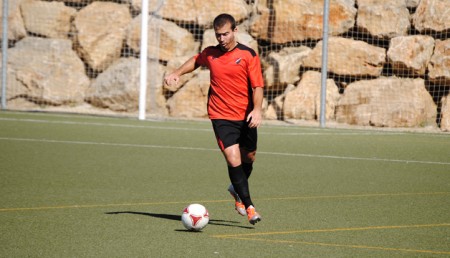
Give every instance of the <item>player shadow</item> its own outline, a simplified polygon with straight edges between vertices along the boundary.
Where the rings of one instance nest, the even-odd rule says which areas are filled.
[[[105,212],[105,214],[110,215],[130,214],[135,215],[139,215],[146,216],[163,219],[178,221],[181,221],[181,215],[166,214],[152,213],[147,212],[125,211],[118,211],[114,212]],[[234,221],[215,219],[210,219],[208,224],[211,225],[221,226],[236,227],[247,229],[254,229],[254,227],[238,225],[236,224],[240,224],[240,222]],[[188,231],[186,230],[175,230],[178,231]]]

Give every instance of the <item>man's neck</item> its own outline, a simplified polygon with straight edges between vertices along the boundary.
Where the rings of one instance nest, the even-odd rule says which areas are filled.
[[[229,52],[235,49],[236,47],[239,43],[236,41],[235,41],[233,45],[234,46],[228,49],[225,49],[221,47],[221,50],[224,52]]]

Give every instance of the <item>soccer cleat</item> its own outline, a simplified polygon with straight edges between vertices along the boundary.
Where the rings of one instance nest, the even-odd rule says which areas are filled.
[[[252,205],[248,207],[246,211],[247,212],[248,220],[252,225],[253,225],[260,221],[261,220],[261,216],[256,211],[255,209]]]
[[[245,216],[247,214],[246,211],[245,206],[242,202],[237,193],[236,193],[232,184],[230,184],[230,185],[228,188],[229,193],[231,194],[235,201],[235,208],[239,215]]]

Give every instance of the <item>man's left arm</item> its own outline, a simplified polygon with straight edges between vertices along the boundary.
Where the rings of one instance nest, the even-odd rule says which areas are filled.
[[[263,87],[257,87],[253,89],[253,102],[254,106],[252,111],[251,111],[247,117],[247,122],[250,121],[249,126],[251,128],[256,128],[260,126],[262,122],[262,113],[263,93]]]

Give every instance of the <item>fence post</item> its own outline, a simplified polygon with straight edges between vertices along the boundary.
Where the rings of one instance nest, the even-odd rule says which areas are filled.
[[[148,62],[149,58],[148,47],[149,37],[148,33],[149,27],[149,11],[148,0],[142,0],[142,14],[141,35],[140,58],[140,84],[139,107],[139,120],[146,120],[147,89],[150,100],[150,110],[156,110],[157,106],[157,98],[156,93],[158,84],[162,78],[157,78],[159,61],[159,47],[152,48],[153,53],[150,56],[154,57],[154,61],[150,63],[150,66],[148,70]],[[151,41],[150,45],[155,46],[160,44],[160,29],[161,23],[155,19],[161,19],[159,13],[164,4],[164,0],[158,0],[150,20],[150,26],[155,26],[154,32],[151,36]],[[147,77],[150,77],[149,85],[147,85]]]
[[[3,31],[2,40],[2,82],[1,101],[1,105],[2,109],[6,109],[6,103],[7,95],[6,97],[7,77],[7,60],[8,38],[8,0],[3,0],[3,12],[2,27]]]
[[[148,9],[148,0],[142,0],[141,21],[141,30],[140,53],[140,80],[139,103],[139,112],[138,116],[139,120],[145,120],[146,116],[146,106],[147,84],[147,63],[148,57],[147,59],[148,53],[148,18],[149,14]]]
[[[329,23],[328,25],[329,15],[329,0],[324,0],[323,23],[323,30],[322,57],[321,80],[321,88],[320,121],[320,127],[325,127],[326,117],[326,94],[327,84],[326,86],[327,77],[328,47],[328,29]]]

